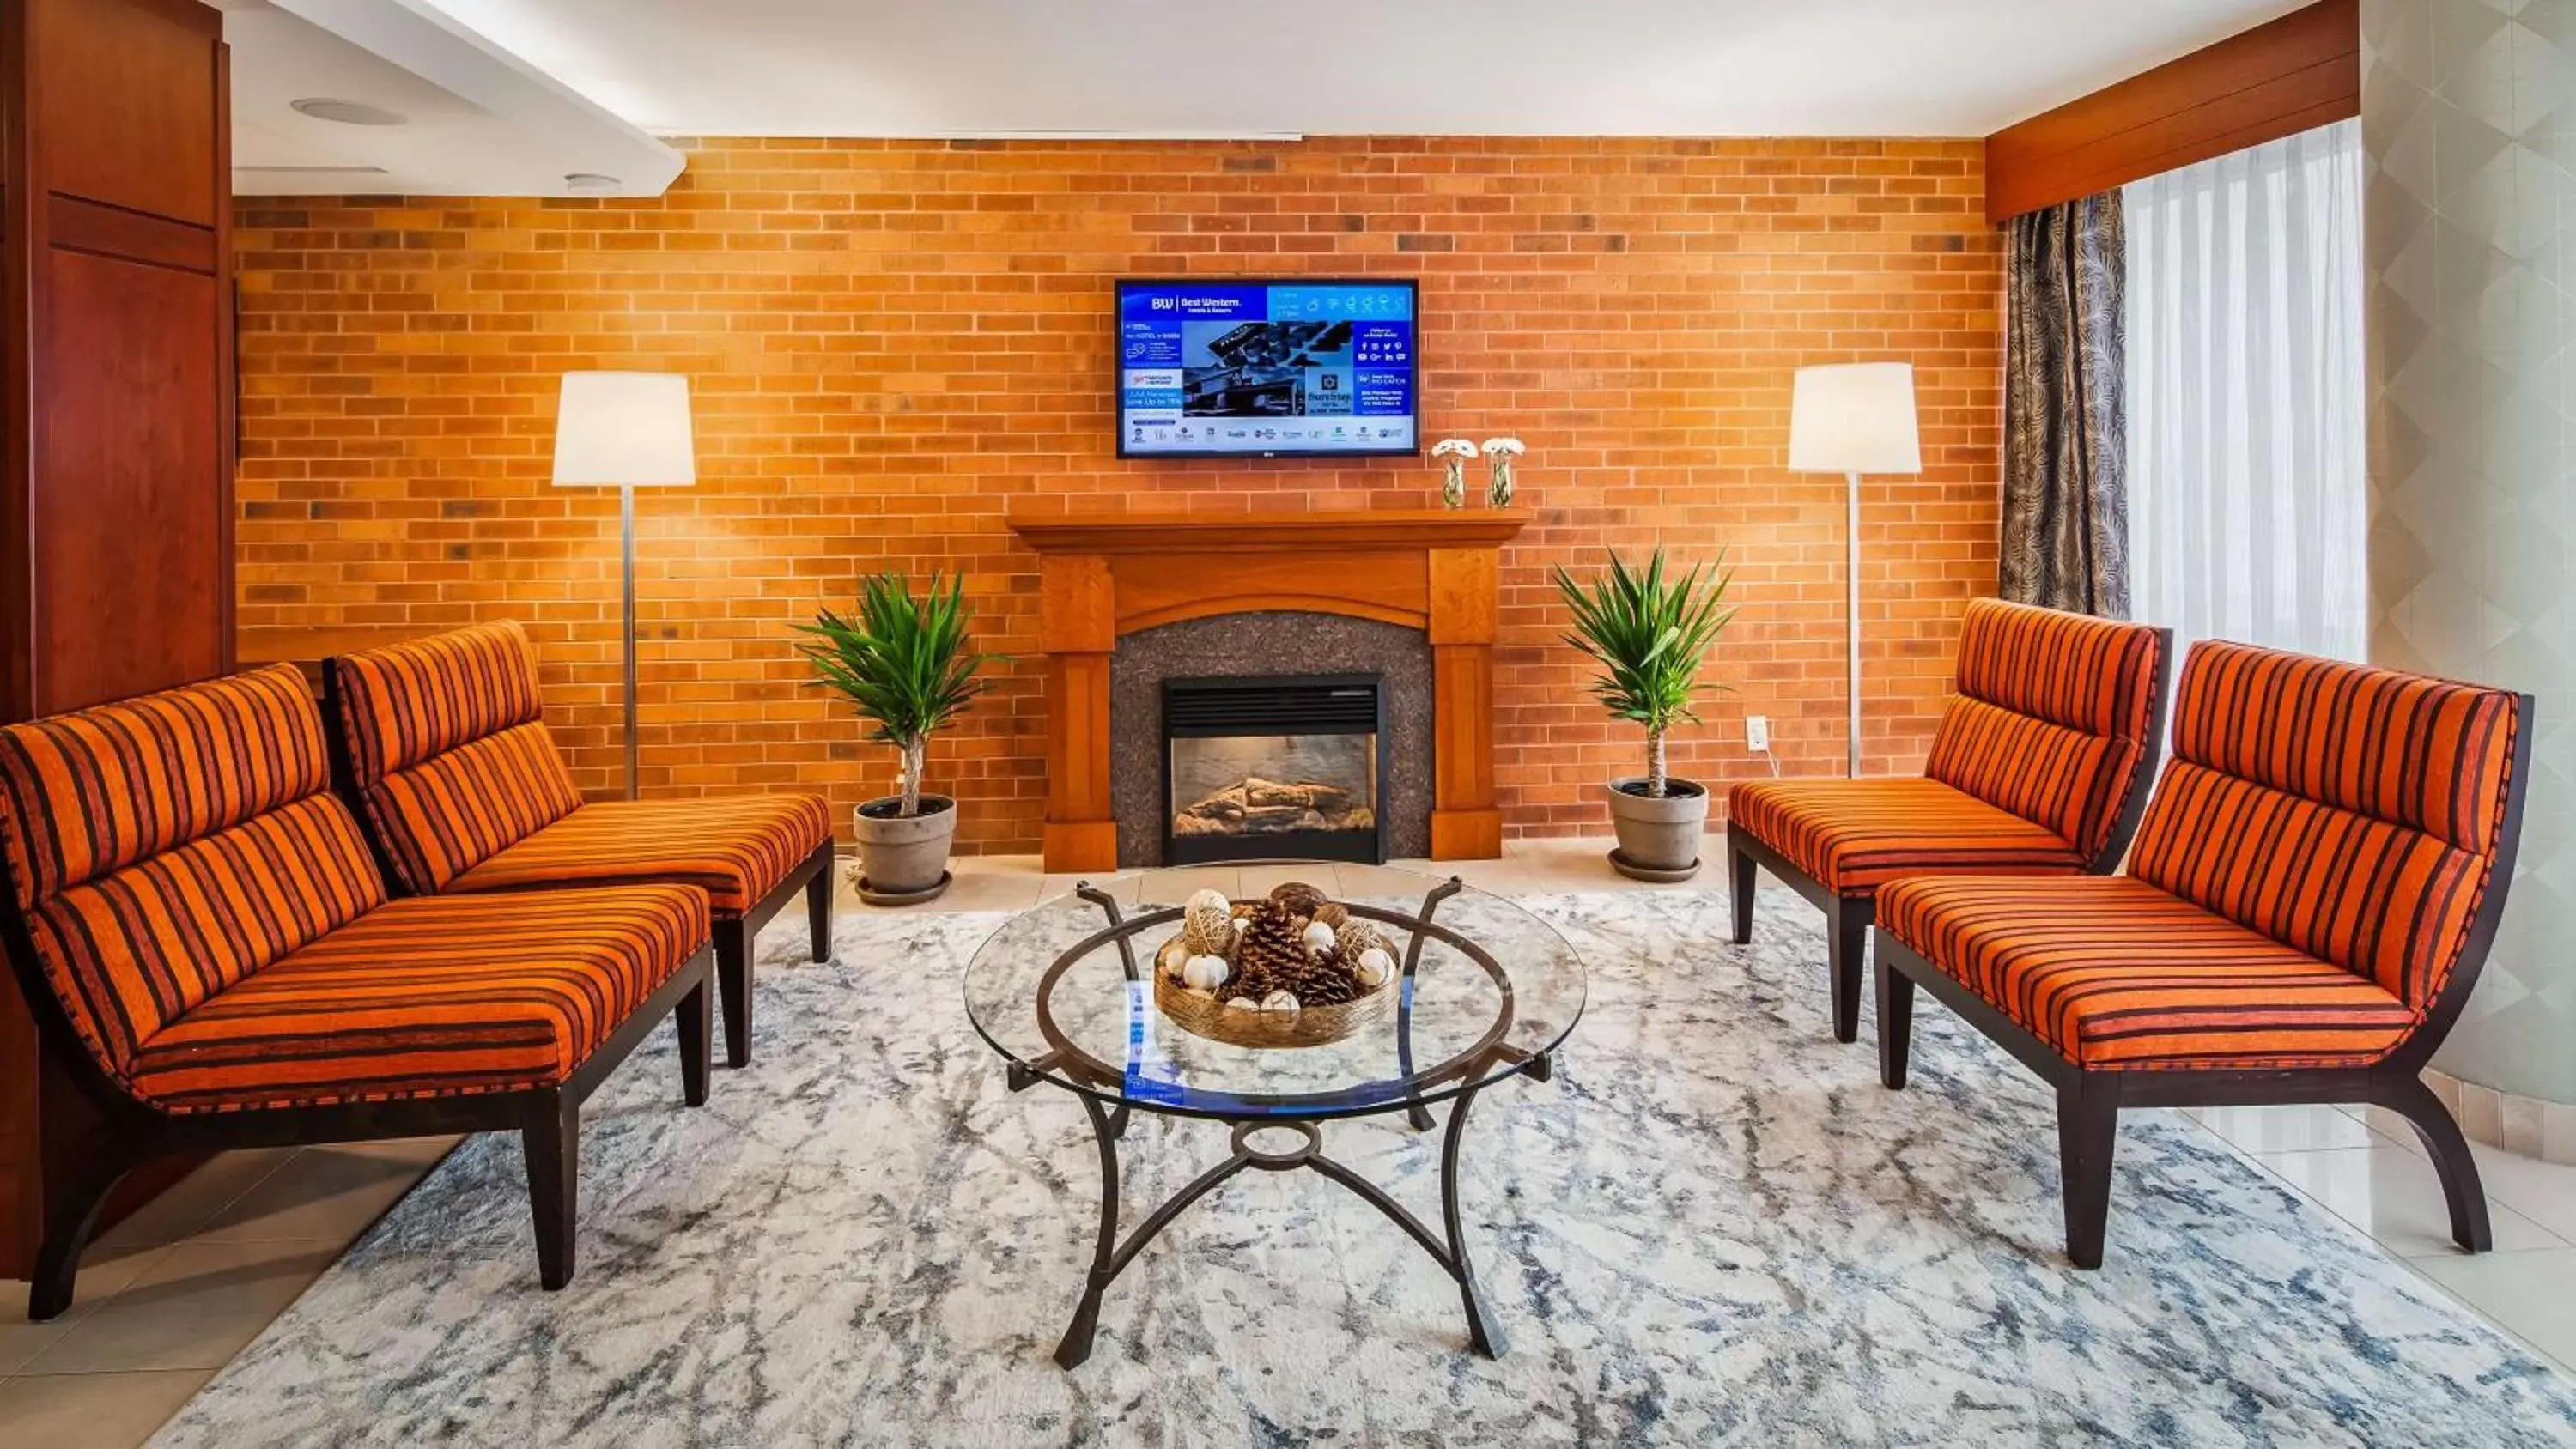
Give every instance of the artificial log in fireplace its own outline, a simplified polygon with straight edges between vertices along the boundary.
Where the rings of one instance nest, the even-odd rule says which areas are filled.
[[[1384,682],[1373,674],[1168,679],[1163,685],[1163,861],[1168,864],[1283,857],[1383,862],[1388,856],[1388,822],[1380,791],[1388,770]]]

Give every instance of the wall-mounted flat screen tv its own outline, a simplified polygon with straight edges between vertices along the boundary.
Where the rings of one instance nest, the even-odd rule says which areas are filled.
[[[1226,280],[1124,280],[1117,284],[1120,339],[1118,450],[1120,457],[1388,455],[1419,453],[1416,288],[1414,281]]]

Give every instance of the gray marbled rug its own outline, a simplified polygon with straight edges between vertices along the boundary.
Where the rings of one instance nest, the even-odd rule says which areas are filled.
[[[1551,1084],[1511,1082],[1486,1094],[1468,1139],[1472,1241],[1512,1349],[1499,1363],[1466,1354],[1453,1287],[1417,1248],[1355,1199],[1311,1174],[1246,1174],[1182,1218],[1110,1291],[1093,1360],[1069,1374],[1048,1359],[1079,1288],[1095,1216],[1097,1162],[1078,1105],[1051,1087],[1014,1097],[959,1007],[958,971],[996,917],[845,919],[836,965],[801,965],[789,929],[766,939],[757,1064],[718,1076],[709,1109],[681,1110],[670,1036],[641,1051],[594,1103],[584,1147],[579,1278],[559,1295],[538,1290],[516,1139],[471,1140],[421,1184],[166,1427],[156,1444],[863,1445],[2071,1444],[2522,1444],[2576,1439],[2576,1386],[2182,1121],[2147,1112],[2123,1123],[2109,1261],[2089,1275],[2063,1265],[2050,1099],[2026,1073],[1925,1000],[1912,1089],[1883,1092],[1868,1048],[1830,1043],[1814,912],[1770,896],[1756,948],[1723,945],[1723,894],[1572,895],[1532,901],[1592,963],[1592,1000]],[[1129,1136],[1128,1221],[1224,1151],[1221,1127],[1142,1118]],[[1433,1211],[1437,1141],[1372,1121],[1329,1128],[1334,1153]]]

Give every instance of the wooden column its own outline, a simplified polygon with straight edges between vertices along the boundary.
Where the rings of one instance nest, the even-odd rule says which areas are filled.
[[[1049,730],[1047,755],[1049,799],[1043,842],[1045,869],[1064,872],[1105,872],[1117,869],[1117,833],[1111,801],[1110,662],[1115,643],[1114,589],[1107,558],[1096,554],[1048,556],[1041,561],[1041,648],[1047,659]]]
[[[1434,659],[1434,805],[1430,819],[1432,857],[1443,860],[1492,858],[1501,855],[1501,820],[1495,802],[1491,736],[1493,651],[1498,603],[1499,554],[1493,549],[1440,548],[1429,552],[1429,613],[1427,632]]]
[[[0,719],[22,720],[216,675],[229,668],[232,632],[232,329],[228,69],[219,13],[195,0],[0,0],[0,417]],[[87,1139],[73,1091],[45,1067],[15,982],[0,972],[0,1276],[25,1276],[35,1251],[49,1168]]]
[[[1113,514],[1013,518],[1010,526],[1040,554],[1041,650],[1046,655],[1049,721],[1045,867],[1052,872],[1108,871],[1117,865],[1117,831],[1111,802],[1110,659],[1119,635],[1188,619],[1272,610],[1335,613],[1423,629],[1432,650],[1435,674],[1432,853],[1443,860],[1499,856],[1502,838],[1493,773],[1492,654],[1498,607],[1499,551],[1531,518],[1521,510],[1339,510],[1250,514]]]

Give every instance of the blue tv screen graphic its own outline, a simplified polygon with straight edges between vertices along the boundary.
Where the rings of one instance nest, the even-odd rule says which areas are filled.
[[[1130,456],[1417,453],[1416,287],[1402,283],[1120,282],[1120,453]]]

